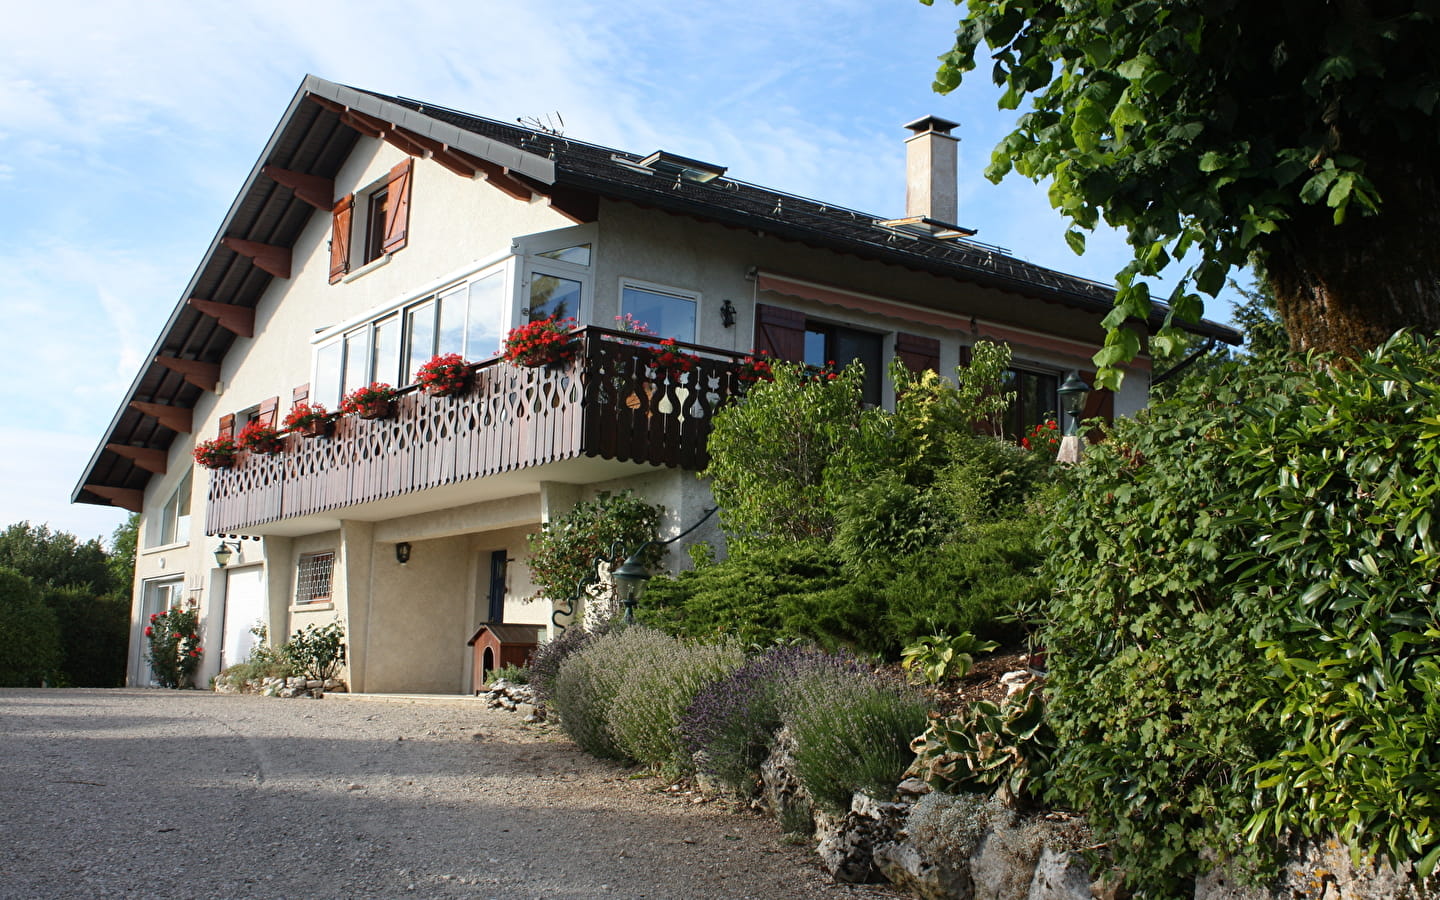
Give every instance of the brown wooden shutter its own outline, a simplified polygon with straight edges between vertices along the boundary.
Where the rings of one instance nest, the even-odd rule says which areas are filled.
[[[756,304],[756,326],[754,346],[756,350],[768,352],[777,359],[795,362],[804,362],[805,332],[806,317],[803,313],[779,307]]]
[[[337,201],[332,214],[332,230],[329,280],[332,284],[338,282],[350,269],[350,247],[354,199],[354,194],[349,194]]]
[[[297,404],[308,400],[310,389],[310,385],[307,383],[293,388],[292,395],[292,403]]]
[[[968,367],[972,360],[972,349],[970,345],[966,345],[959,348],[959,365]]]
[[[389,253],[402,248],[407,244],[408,222],[413,165],[413,159],[408,158],[392,168],[387,188],[388,198],[383,245],[384,252]]]
[[[233,413],[219,417],[219,438],[233,438],[235,433],[235,420],[236,416]]]
[[[895,353],[913,374],[928,370],[939,372],[940,343],[939,339],[903,333],[899,333],[896,338]]]
[[[279,396],[268,398],[259,405],[257,419],[262,424],[274,427],[276,424],[276,419],[278,410]]]

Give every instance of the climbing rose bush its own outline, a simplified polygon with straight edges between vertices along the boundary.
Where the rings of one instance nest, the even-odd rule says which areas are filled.
[[[146,657],[155,679],[164,687],[176,689],[193,684],[193,674],[198,668],[204,653],[198,633],[198,612],[193,609],[182,609],[177,607],[151,616],[144,632],[149,649]]]

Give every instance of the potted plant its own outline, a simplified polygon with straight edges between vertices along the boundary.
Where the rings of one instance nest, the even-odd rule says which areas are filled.
[[[417,381],[425,392],[433,396],[450,396],[460,394],[466,388],[470,372],[469,364],[457,353],[450,353],[435,356],[421,366],[417,373]]]
[[[293,404],[282,423],[286,430],[301,434],[308,438],[323,436],[327,434],[334,423],[326,409],[322,404],[301,401]]]
[[[536,367],[571,359],[575,350],[570,331],[580,325],[574,318],[560,319],[553,317],[537,320],[511,330],[505,339],[502,354],[507,361],[520,366]]]
[[[701,360],[697,354],[679,350],[676,339],[666,338],[650,348],[652,359],[652,365],[662,374],[668,374],[674,376],[682,375],[689,372]]]
[[[196,463],[204,467],[212,469],[228,468],[233,465],[238,448],[234,440],[227,437],[219,437],[214,439],[198,442],[193,451],[193,456]]]
[[[283,441],[280,432],[271,425],[261,421],[257,420],[246,424],[239,434],[236,442],[240,448],[253,453],[268,454],[276,453],[283,449]]]
[[[364,419],[378,419],[387,417],[391,412],[396,390],[386,383],[374,382],[368,385],[355,389],[344,397],[341,407],[341,413],[355,414]]]

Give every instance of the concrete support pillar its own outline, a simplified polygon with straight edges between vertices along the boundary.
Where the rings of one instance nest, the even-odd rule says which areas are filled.
[[[339,556],[334,577],[333,592],[337,598],[343,598],[342,624],[345,629],[348,648],[347,663],[350,689],[355,692],[366,692],[366,663],[370,652],[372,639],[370,628],[373,604],[374,523],[346,520],[341,522]]]
[[[265,567],[265,581],[267,605],[266,623],[270,645],[277,647],[288,639],[292,631],[289,609],[294,595],[293,579],[296,565],[293,539],[289,537],[265,536],[261,542]]]
[[[1081,462],[1084,455],[1084,438],[1077,435],[1066,435],[1062,439],[1057,458],[1059,462],[1072,464]]]

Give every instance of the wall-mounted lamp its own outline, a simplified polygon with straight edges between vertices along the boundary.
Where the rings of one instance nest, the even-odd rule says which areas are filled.
[[[234,555],[240,551],[240,546],[238,541],[233,544],[226,541],[222,540],[214,552],[214,556],[216,564],[219,568],[224,569],[231,560]]]
[[[723,326],[727,328],[735,326],[737,310],[729,299],[726,299],[720,308],[720,312]]]
[[[411,556],[411,544],[408,542],[398,542],[395,546],[395,552],[397,563],[403,566],[407,564]]]

